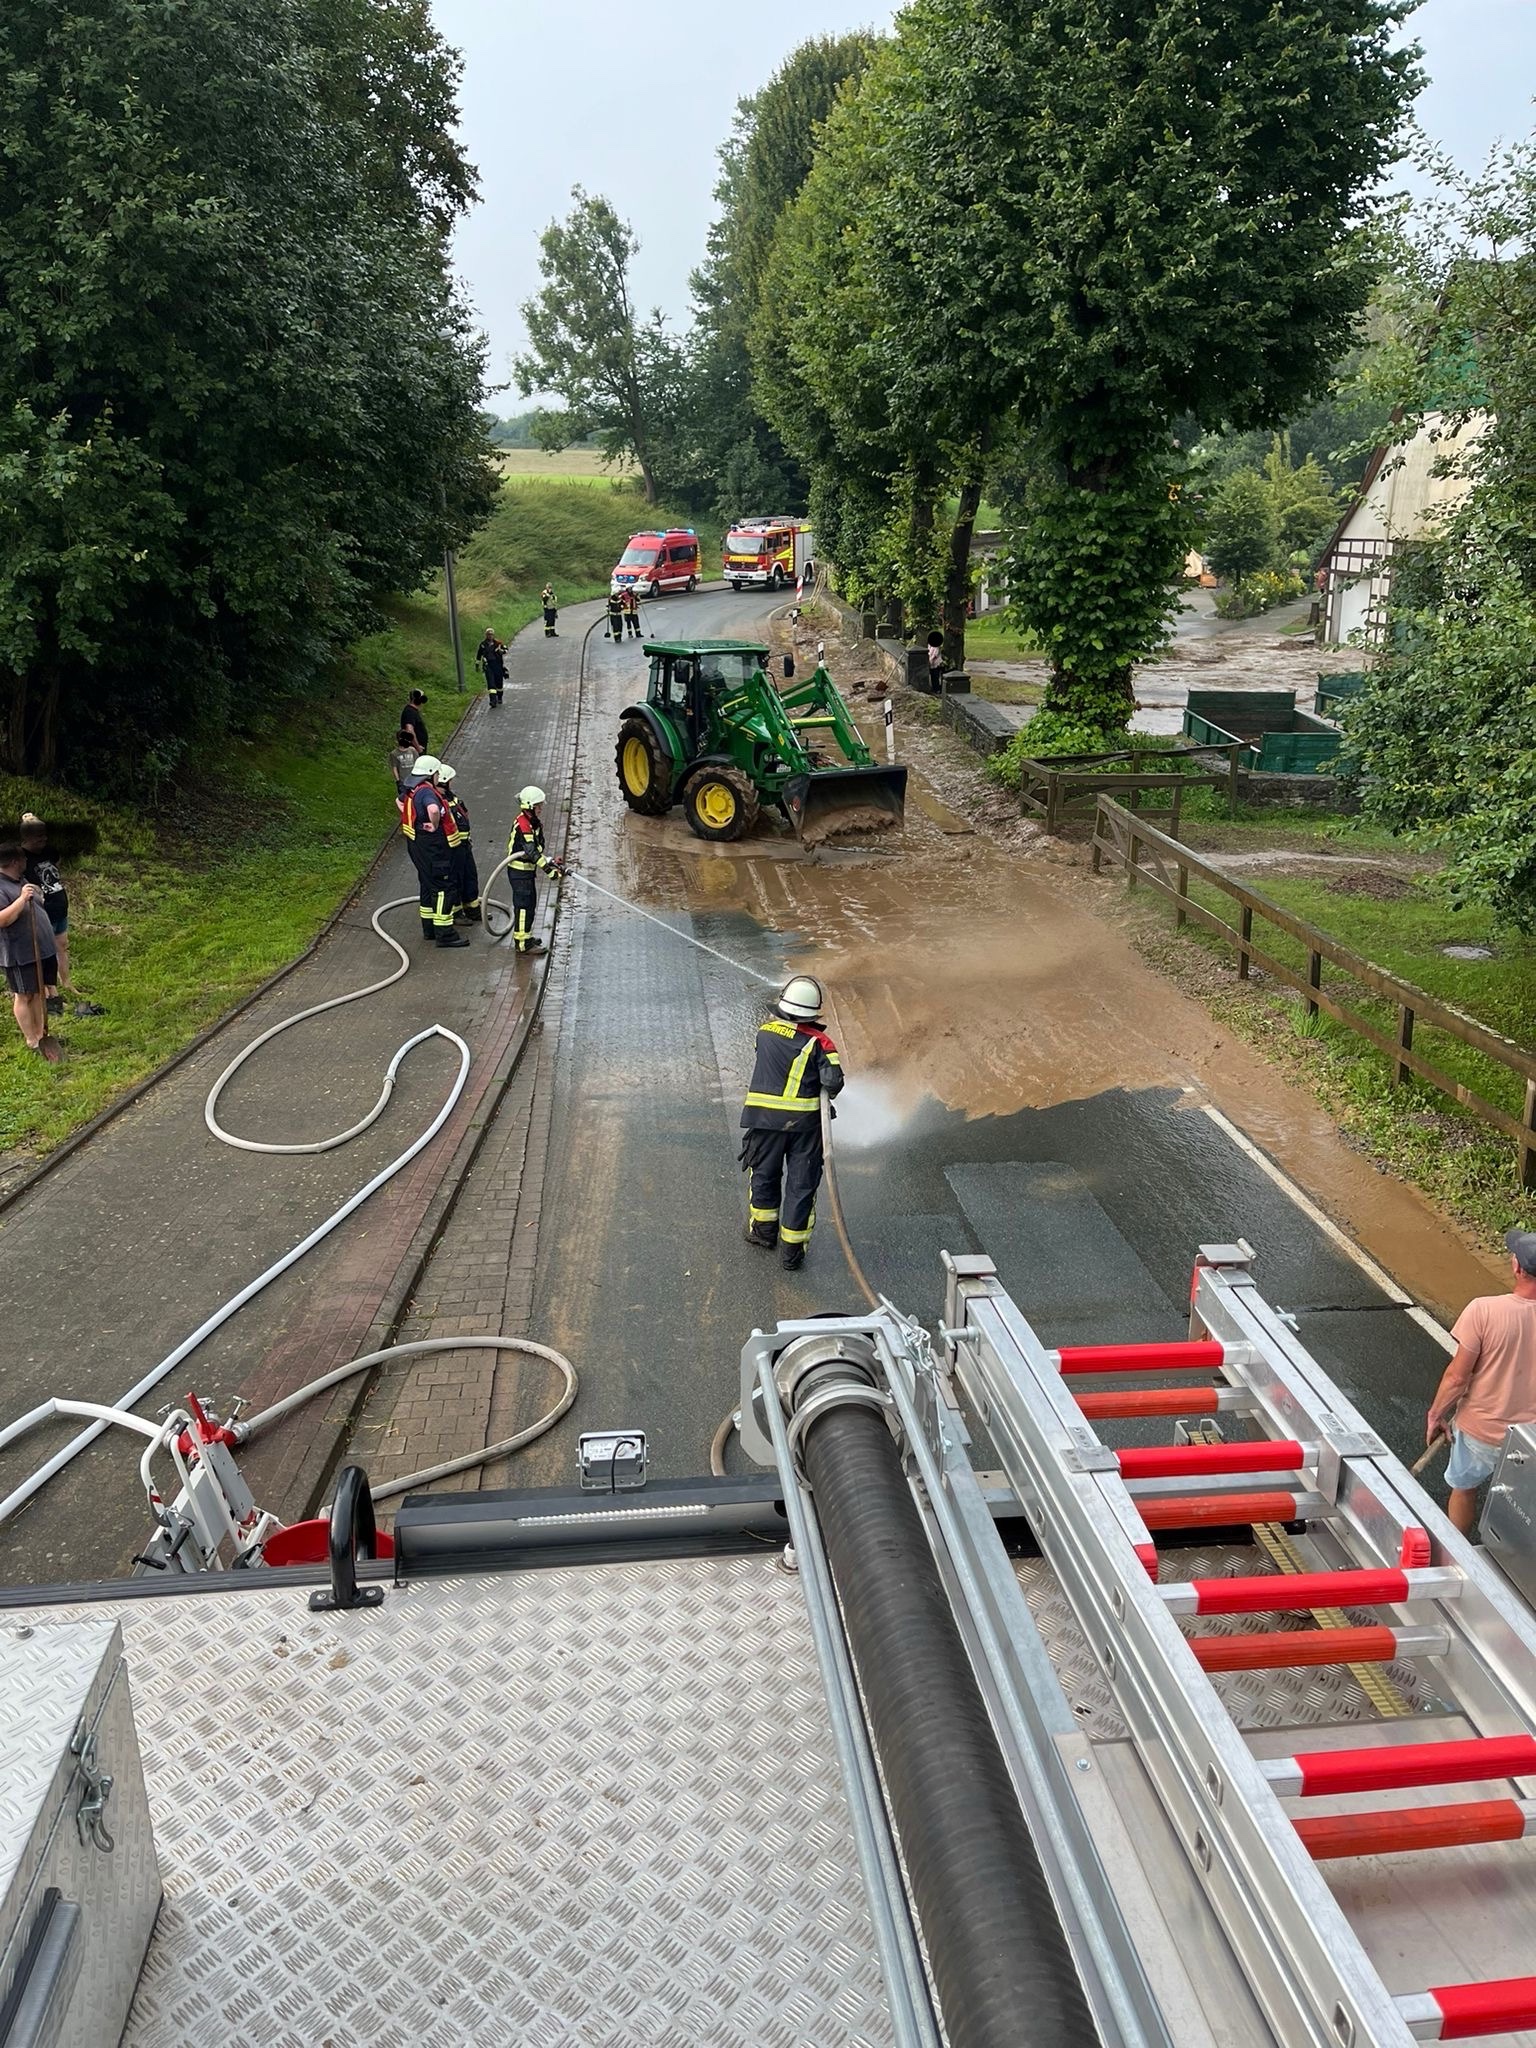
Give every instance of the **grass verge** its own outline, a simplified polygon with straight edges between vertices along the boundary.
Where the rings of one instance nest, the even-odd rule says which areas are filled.
[[[441,592],[393,601],[385,628],[359,644],[338,664],[327,696],[297,702],[277,734],[237,740],[149,817],[130,809],[83,801],[66,790],[0,777],[0,812],[93,818],[101,836],[96,853],[67,867],[73,976],[79,994],[105,1006],[106,1015],[58,1024],[68,1059],[55,1069],[28,1053],[9,1019],[0,1012],[0,1154],[10,1166],[44,1153],[173,1055],[200,1031],[306,946],[362,874],[393,827],[392,789],[386,757],[406,690],[424,688],[433,743],[445,742],[469,697],[458,698]],[[632,491],[596,490],[586,481],[509,483],[488,526],[461,556],[459,596],[466,664],[487,624],[507,639],[537,615],[537,590],[552,577],[563,605],[602,594],[629,533],[660,518]]]
[[[1234,950],[1216,934],[1173,926],[1171,907],[1162,899],[1125,893],[1119,909],[1143,955],[1206,1005],[1218,1020],[1257,1047],[1310,1090],[1373,1161],[1413,1184],[1492,1244],[1511,1226],[1536,1227],[1536,1196],[1520,1187],[1514,1144],[1424,1082],[1394,1086],[1391,1061],[1334,1019],[1307,1016],[1304,997],[1258,972],[1248,985],[1236,981]],[[1536,942],[1495,926],[1486,910],[1451,910],[1438,893],[1434,873],[1406,871],[1388,858],[1371,859],[1361,844],[1361,860],[1326,875],[1247,872],[1243,878],[1253,889],[1398,977],[1414,984],[1521,1045],[1536,1046]],[[1518,1116],[1524,1085],[1509,1070],[1450,1035],[1419,1024],[1414,1046],[1455,1080]],[[1391,1035],[1397,1030],[1397,1009],[1327,965],[1323,988]],[[1296,940],[1256,918],[1254,939],[1280,963],[1305,970],[1305,951]],[[1194,883],[1191,895],[1229,923],[1237,907],[1220,892]],[[1442,950],[1449,945],[1489,948],[1487,959],[1455,960]]]

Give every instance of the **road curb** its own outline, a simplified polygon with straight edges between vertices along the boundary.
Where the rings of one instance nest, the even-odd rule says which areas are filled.
[[[388,832],[369,862],[340,903],[329,913],[306,947],[203,1028],[183,1046],[111,1102],[25,1172],[14,1185],[0,1193],[0,1216],[122,1114],[191,1058],[228,1025],[237,1019],[308,961],[354,907],[393,848],[396,833]],[[479,696],[472,696],[450,736],[449,744],[456,740],[474,711]]]

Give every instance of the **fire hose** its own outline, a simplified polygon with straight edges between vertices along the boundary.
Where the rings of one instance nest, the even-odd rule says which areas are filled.
[[[389,1104],[400,1068],[411,1052],[431,1039],[442,1038],[457,1050],[459,1066],[443,1103],[424,1130],[406,1148],[306,1236],[216,1310],[112,1404],[89,1404],[51,1398],[0,1429],[0,1451],[50,1420],[90,1415],[90,1423],[0,1501],[0,1524],[9,1519],[113,1425],[145,1434],[145,1420],[130,1414],[137,1404],[254,1298],[313,1250],[425,1149],[444,1127],[463,1093],[472,1059],[469,1044],[454,1031],[435,1024],[405,1040],[390,1060],[377,1101],[360,1121],[326,1139],[286,1145],[240,1137],[224,1128],[216,1115],[220,1096],[246,1061],[280,1034],[309,1019],[384,990],[410,972],[410,955],[379,923],[386,912],[416,903],[414,897],[394,899],[371,914],[375,934],[399,956],[391,972],[354,990],[299,1011],[257,1035],[217,1077],[204,1103],[204,1121],[212,1136],[236,1149],[276,1155],[314,1155],[335,1149],[372,1128]],[[553,1364],[565,1379],[556,1406],[516,1436],[374,1490],[376,1500],[506,1457],[554,1427],[574,1403],[579,1385],[574,1367],[560,1353],[522,1338],[437,1338],[367,1353],[297,1391],[236,1429],[242,1443],[354,1374],[398,1358],[430,1352],[488,1348],[525,1353]],[[596,620],[582,638],[581,675],[584,680],[586,647]]]

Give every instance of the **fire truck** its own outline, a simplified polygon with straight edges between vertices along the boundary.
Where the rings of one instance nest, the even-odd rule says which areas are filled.
[[[141,1580],[0,1594],[0,2042],[72,2048],[384,2048],[637,2048],[1407,2048],[1421,2040],[1536,2041],[1536,1617],[1495,1558],[1454,1529],[1261,1292],[1243,1241],[1199,1248],[1186,1339],[1062,1345],[1032,1327],[984,1254],[950,1254],[926,1325],[881,1298],[866,1313],[783,1322],[745,1342],[734,1425],[754,1473],[648,1483],[642,1431],[584,1438],[573,1490],[420,1492],[404,1500],[386,1555],[359,1467],[337,1481],[324,1568],[173,1569],[184,1542]],[[192,1525],[232,1479],[212,1434],[143,1421],[182,1460]],[[1495,1479],[1531,1528],[1528,1437]],[[163,1535],[183,1510],[157,1494]]]
[[[734,524],[726,534],[722,554],[722,575],[734,591],[761,586],[777,592],[796,581],[813,555],[813,535],[809,527],[786,515],[754,517]]]

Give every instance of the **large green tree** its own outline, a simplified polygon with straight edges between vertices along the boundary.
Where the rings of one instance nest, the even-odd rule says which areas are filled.
[[[901,15],[890,60],[872,69],[858,97],[879,103],[859,142],[871,161],[842,184],[862,211],[847,213],[820,280],[798,271],[796,315],[840,289],[847,264],[866,262],[878,280],[892,417],[905,439],[926,410],[932,446],[955,481],[988,422],[1016,447],[1010,582],[1016,610],[1054,660],[1049,705],[1077,722],[1112,727],[1129,713],[1131,668],[1161,637],[1178,562],[1192,529],[1174,423],[1275,425],[1324,382],[1366,298],[1371,270],[1359,232],[1417,82],[1414,53],[1395,40],[1409,0],[916,0]],[[852,325],[822,356],[855,365],[869,353]]]
[[[373,622],[376,597],[414,582],[482,517],[494,488],[480,423],[481,351],[449,282],[446,233],[474,190],[452,132],[458,63],[434,32],[423,0],[195,0],[170,8],[129,0],[17,0],[0,15],[0,649],[0,758],[9,769],[126,783],[163,774],[229,725],[258,726],[285,698],[322,685],[339,644]]]
[[[875,45],[871,36],[854,34],[811,39],[794,51],[761,91],[739,103],[731,136],[721,148],[716,217],[710,231],[705,260],[694,274],[695,323],[690,343],[686,407],[688,438],[681,482],[726,517],[803,506],[807,480],[753,397],[749,340],[763,313],[764,282],[776,230],[810,173],[819,133],[846,85],[864,72]]]
[[[633,301],[629,270],[640,243],[606,199],[574,188],[570,215],[548,226],[541,239],[542,290],[522,307],[530,345],[513,363],[521,393],[551,392],[561,400],[563,412],[543,415],[535,429],[542,445],[553,448],[594,435],[608,457],[630,456],[639,470],[648,503],[658,498],[658,468],[678,415],[681,360],[677,344],[666,334],[659,311],[641,317]]]

